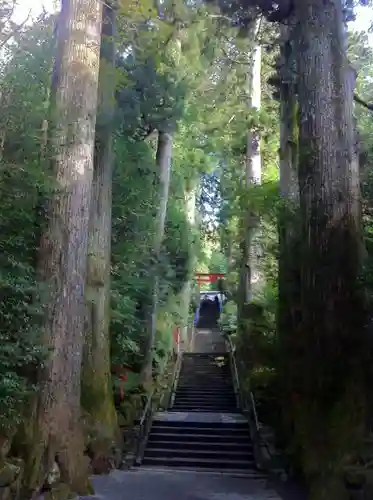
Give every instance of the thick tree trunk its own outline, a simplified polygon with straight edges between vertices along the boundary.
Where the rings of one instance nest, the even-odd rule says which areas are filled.
[[[340,491],[341,482],[331,480],[332,475],[340,473],[344,460],[357,444],[364,425],[364,370],[367,347],[363,326],[364,314],[362,295],[358,283],[360,268],[360,223],[355,208],[355,189],[352,175],[353,141],[351,96],[351,86],[347,84],[348,70],[342,35],[342,8],[339,1],[309,0],[294,3],[298,34],[296,46],[299,100],[299,181],[302,247],[301,276],[301,321],[298,334],[298,355],[291,367],[294,382],[294,435],[298,442],[302,464],[309,479],[328,473],[328,480],[317,482],[320,486],[313,491],[313,498],[331,500],[344,498]]]
[[[44,343],[52,350],[42,374],[31,444],[26,466],[25,477],[28,489],[34,491],[42,484],[54,461],[59,464],[62,481],[70,485],[72,491],[83,494],[89,492],[86,460],[83,456],[84,440],[80,425],[80,387],[82,354],[84,334],[85,284],[87,257],[89,215],[92,181],[101,31],[102,2],[95,0],[64,0],[58,26],[58,55],[55,68],[52,97],[52,116],[53,130],[51,138],[52,164],[57,187],[49,203],[45,232],[41,237],[39,269],[43,283],[45,307]]]
[[[296,66],[293,35],[294,37],[294,27],[290,25],[282,27],[280,57],[280,152],[280,192],[282,197],[296,207],[299,203],[298,168],[298,101],[296,93],[296,77],[297,71]]]
[[[281,28],[281,42],[279,66],[280,86],[280,148],[279,152],[280,176],[280,192],[282,199],[278,217],[279,251],[278,295],[277,327],[279,342],[279,371],[282,393],[280,397],[282,408],[282,422],[287,440],[293,440],[293,430],[292,417],[288,410],[293,406],[292,391],[294,383],[292,377],[297,377],[296,372],[288,369],[297,357],[298,330],[300,318],[300,257],[299,253],[300,241],[298,166],[298,98],[296,94],[297,81],[296,56],[294,48],[294,29],[293,22]]]
[[[159,203],[156,218],[156,222],[155,237],[153,251],[153,264],[151,272],[152,288],[152,294],[151,309],[148,315],[148,323],[145,354],[145,359],[141,376],[142,384],[151,382],[152,378],[152,372],[153,350],[155,346],[156,336],[156,330],[157,308],[159,284],[159,261],[161,254],[162,243],[164,235],[168,201],[171,169],[172,149],[172,135],[167,132],[163,132],[159,131],[156,158],[156,162],[159,173]]]
[[[88,413],[87,417],[95,443],[95,449],[90,452],[102,462],[103,456],[110,456],[117,436],[117,420],[112,391],[110,353],[110,276],[111,254],[112,202],[112,179],[113,157],[112,151],[115,80],[115,62],[116,52],[114,39],[116,10],[105,4],[103,11],[101,57],[99,81],[99,110],[96,131],[93,186],[90,213],[87,278],[86,291],[87,310],[83,359],[82,382],[82,393],[81,397],[83,409]]]
[[[287,27],[282,27],[282,38],[280,54],[280,146],[279,154],[280,158],[280,193],[283,201],[279,217],[279,244],[280,248],[279,261],[279,304],[278,327],[282,342],[284,340],[283,336],[291,339],[296,322],[296,317],[299,313],[299,279],[300,265],[298,252],[299,242],[299,197],[298,174],[298,99],[296,93],[296,70],[293,34],[295,28]],[[285,342],[284,349],[284,355],[288,360],[288,350]]]

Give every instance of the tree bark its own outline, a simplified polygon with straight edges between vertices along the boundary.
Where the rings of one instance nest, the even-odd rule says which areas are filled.
[[[292,397],[293,377],[297,377],[296,370],[289,370],[289,366],[300,355],[297,351],[298,341],[298,332],[300,317],[300,261],[299,248],[301,243],[300,238],[298,168],[298,116],[299,106],[296,92],[297,80],[296,56],[294,46],[294,23],[290,22],[288,26],[281,27],[279,70],[280,82],[280,147],[279,154],[280,176],[280,192],[282,200],[280,207],[278,219],[279,251],[277,328],[279,343],[279,372],[281,392],[280,398],[282,409],[282,424],[287,440],[292,440],[292,418],[288,410],[293,403]]]
[[[299,184],[302,246],[300,283],[301,319],[298,334],[298,354],[291,367],[294,383],[294,435],[298,441],[303,467],[308,478],[318,477],[327,471],[328,477],[312,494],[312,498],[333,500],[344,498],[340,491],[342,465],[346,456],[354,450],[364,427],[364,371],[366,351],[369,350],[364,330],[364,307],[358,277],[361,268],[360,249],[360,222],[355,209],[356,182],[352,177],[353,142],[352,109],[350,105],[352,90],[347,81],[348,75],[347,59],[343,46],[342,29],[343,25],[342,8],[340,1],[308,0],[295,3],[295,16],[297,24],[296,46],[299,100]],[[330,481],[331,476],[339,474],[340,481]]]
[[[258,223],[256,215],[251,208],[242,207],[243,212],[241,224],[240,251],[241,255],[240,276],[238,295],[237,319],[239,328],[243,327],[244,313],[244,306],[252,299],[252,284],[254,275],[256,279],[257,270],[255,264],[253,242]],[[258,19],[252,32],[249,36],[253,39],[254,45],[251,64],[248,74],[248,107],[256,112],[260,110],[261,92],[261,46],[257,44],[256,40],[260,26],[260,19]],[[244,187],[246,191],[253,185],[261,182],[260,136],[257,128],[251,126],[247,133],[244,182]]]
[[[159,261],[161,254],[162,243],[164,236],[170,182],[172,151],[172,137],[171,133],[159,131],[156,158],[156,164],[159,170],[159,204],[157,210],[155,236],[153,250],[153,263],[151,273],[152,288],[151,301],[151,310],[148,316],[148,323],[144,363],[140,378],[143,384],[151,382],[152,378],[152,373],[153,351],[155,346],[156,336],[156,330],[157,308],[159,285]]]
[[[193,346],[193,330],[189,330],[189,312],[192,296],[192,292],[194,277],[192,275],[184,285],[182,292],[183,316],[183,323],[181,331],[181,337],[182,341],[187,341],[188,346]],[[189,185],[185,192],[185,202],[187,218],[189,223],[190,230],[194,235],[196,228],[196,183],[192,181],[190,187]],[[191,259],[190,268],[194,273],[195,267],[195,257],[193,252]],[[190,331],[191,334],[188,339],[188,332]]]
[[[90,208],[86,294],[86,316],[85,341],[83,353],[82,386],[81,400],[83,409],[88,413],[87,418],[95,439],[96,447],[99,440],[98,449],[92,450],[92,454],[110,456],[117,436],[117,419],[112,390],[110,354],[110,280],[112,211],[113,129],[115,93],[115,64],[116,50],[114,38],[115,34],[116,10],[108,5],[104,5],[103,12],[101,55],[99,83],[99,98],[98,119],[96,125],[95,152],[92,197]]]
[[[298,168],[298,101],[296,93],[296,76],[297,72],[294,47],[294,27],[290,25],[282,27],[281,31],[280,65],[280,152],[280,193],[283,198],[296,206],[299,204]]]
[[[260,261],[261,251],[259,240],[260,234],[260,222],[258,214],[251,209],[248,214],[247,243],[248,271],[246,301],[250,302],[255,294],[260,291],[262,280],[259,261]],[[262,173],[261,163],[260,140],[260,133],[257,125],[249,131],[247,139],[246,176],[246,187],[261,183]],[[261,105],[261,67],[262,49],[260,45],[256,44],[254,49],[252,74],[251,107],[255,112],[259,112]]]
[[[300,291],[299,287],[300,265],[298,252],[299,246],[299,197],[298,174],[298,115],[299,107],[296,92],[297,83],[294,44],[294,28],[290,25],[282,27],[280,57],[280,148],[279,152],[280,160],[280,193],[283,201],[279,215],[279,296],[278,329],[283,344],[284,371],[289,357],[289,348],[286,338],[292,342],[295,327],[299,313],[299,299]]]
[[[81,368],[84,332],[85,294],[85,283],[87,258],[89,212],[93,171],[93,161],[101,32],[102,2],[95,0],[63,0],[58,26],[58,51],[53,80],[51,113],[52,133],[50,141],[52,156],[52,167],[56,188],[48,204],[46,226],[40,242],[39,266],[45,309],[44,342],[51,350],[42,374],[31,444],[25,471],[25,480],[28,491],[36,491],[43,483],[55,460],[59,465],[62,481],[69,485],[72,491],[82,494],[89,492],[87,463],[83,456],[84,442],[80,424],[80,396]]]

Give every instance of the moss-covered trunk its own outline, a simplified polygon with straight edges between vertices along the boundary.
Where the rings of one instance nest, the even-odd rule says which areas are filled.
[[[103,13],[101,57],[99,84],[99,108],[96,132],[93,185],[90,212],[86,298],[86,306],[87,310],[85,330],[85,341],[83,354],[82,387],[81,402],[87,418],[91,437],[94,441],[90,446],[93,455],[110,455],[117,432],[117,420],[112,391],[110,353],[110,275],[111,253],[112,201],[112,172],[113,168],[112,135],[114,108],[115,76],[115,10],[108,6],[104,6]]]
[[[150,271],[151,289],[151,306],[147,315],[147,327],[145,347],[145,359],[141,375],[142,384],[151,382],[152,378],[152,372],[153,350],[155,345],[156,335],[157,304],[158,300],[159,276],[159,268],[158,264],[161,254],[162,243],[164,236],[170,182],[172,151],[172,143],[173,139],[171,133],[159,131],[156,158],[156,162],[159,174],[159,198],[156,219],[156,224],[154,244],[152,253],[153,259],[153,264]]]
[[[347,61],[343,46],[343,19],[341,2],[318,0],[295,2],[295,15],[297,26],[295,51],[297,59],[299,103],[299,184],[301,225],[300,322],[296,342],[298,346],[296,360],[289,366],[293,395],[293,405],[288,409],[293,416],[295,441],[303,468],[307,476],[313,483],[326,474],[329,480],[314,491],[313,499],[341,500],[342,466],[356,448],[364,430],[365,396],[365,370],[369,363],[370,349],[364,328],[364,303],[358,279],[361,268],[361,252],[360,223],[356,209],[356,181],[352,176],[353,140],[351,86],[347,84],[348,70]]]
[[[48,204],[46,225],[40,241],[39,270],[43,285],[42,296],[45,306],[44,343],[52,350],[41,375],[41,385],[29,435],[30,441],[26,450],[25,491],[35,491],[42,485],[54,462],[58,463],[62,479],[73,491],[83,494],[88,492],[88,468],[84,454],[84,442],[80,419],[80,381],[84,333],[85,293],[89,216],[93,170],[94,147],[102,15],[102,3],[97,0],[64,0],[58,24],[58,49],[53,80],[51,118],[52,129],[50,141],[55,189]]]

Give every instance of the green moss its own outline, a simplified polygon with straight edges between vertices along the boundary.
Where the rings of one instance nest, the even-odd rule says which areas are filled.
[[[104,423],[106,428],[111,429],[114,434],[117,424],[117,418],[113,400],[113,396],[107,385],[97,385],[85,383],[81,395],[82,406],[92,421],[95,421],[100,423]]]
[[[76,495],[72,493],[68,485],[62,483],[55,486],[49,491],[44,494],[44,499],[47,500],[71,500],[77,497],[76,496]]]
[[[94,438],[107,443],[107,454],[111,449],[112,445],[117,439],[118,431],[117,416],[114,404],[111,379],[110,364],[107,358],[110,354],[109,344],[110,340],[108,332],[110,311],[109,302],[107,298],[108,290],[104,288],[95,289],[91,285],[88,289],[90,294],[89,308],[92,322],[86,330],[86,338],[82,374],[81,404],[84,411],[88,444]]]
[[[341,399],[330,406],[329,411],[315,402],[304,399],[298,399],[293,418],[295,426],[294,430],[293,443],[294,458],[298,459],[313,492],[311,498],[316,500],[339,500],[347,498],[345,483],[345,471],[347,466],[356,460],[358,451],[364,440],[365,407],[362,391],[356,384],[351,384]]]
[[[87,263],[87,288],[94,287],[104,287],[107,280],[108,270],[108,266],[105,258],[97,254],[90,253],[92,254],[88,254]]]
[[[0,488],[1,488],[12,485],[12,484],[17,478],[22,470],[20,466],[12,463],[9,461],[5,461],[0,468]]]

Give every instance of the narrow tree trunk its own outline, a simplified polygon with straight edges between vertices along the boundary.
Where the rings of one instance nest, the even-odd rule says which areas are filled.
[[[252,299],[252,283],[257,271],[253,257],[253,240],[258,223],[256,214],[254,214],[252,208],[247,210],[246,207],[242,207],[243,212],[241,224],[241,236],[240,251],[241,255],[240,278],[238,293],[238,306],[237,311],[239,328],[243,327],[244,313],[244,306]],[[252,127],[248,130],[247,137],[245,165],[244,186],[247,191],[253,184],[261,183],[260,135],[256,128]],[[254,47],[252,55],[252,62],[248,76],[248,107],[257,112],[260,108],[261,98],[261,47],[256,43],[256,39],[260,26],[259,18],[256,22],[252,35],[254,43]]]
[[[86,289],[87,311],[83,357],[82,386],[82,393],[81,397],[83,409],[88,413],[88,419],[96,446],[91,452],[102,460],[102,455],[111,455],[117,432],[117,420],[112,391],[110,353],[110,275],[111,253],[112,203],[112,180],[113,158],[112,154],[115,80],[115,64],[116,50],[114,41],[116,12],[112,7],[105,5],[103,11],[101,58],[99,82],[99,94],[100,98],[98,120],[96,126],[96,147],[89,230],[87,280]]]
[[[190,327],[189,318],[189,312],[192,296],[192,292],[194,276],[192,276],[184,285],[182,292],[183,318],[183,323],[181,331],[181,339],[184,341],[188,341],[188,345],[194,344],[191,335],[188,339],[189,325]],[[190,231],[194,233],[196,224],[196,191],[195,186],[190,186],[185,193],[185,202],[187,218],[188,219]],[[194,249],[193,247],[190,266],[193,273],[195,269],[195,262]]]
[[[261,250],[259,241],[260,233],[260,223],[259,216],[251,210],[248,214],[248,221],[246,250],[248,259],[248,267],[247,288],[245,300],[249,303],[252,299],[254,294],[260,290],[262,283],[262,278],[259,265]],[[247,142],[246,173],[246,187],[261,183],[262,174],[261,169],[260,136],[257,124],[248,134]],[[251,107],[255,112],[259,112],[261,105],[261,47],[258,43],[254,49],[252,74]]]
[[[153,249],[153,269],[151,270],[152,292],[151,310],[148,316],[148,323],[144,366],[141,375],[142,384],[151,382],[152,378],[152,372],[153,350],[155,346],[156,336],[156,329],[157,307],[159,287],[159,261],[161,254],[162,243],[164,235],[168,201],[171,169],[172,149],[172,134],[159,131],[156,158],[156,163],[159,170],[159,203],[156,218],[156,222],[155,237]]]
[[[101,30],[102,2],[95,0],[64,0],[58,26],[58,55],[56,63],[52,93],[52,116],[53,130],[51,140],[53,155],[52,164],[57,188],[50,201],[45,231],[41,238],[39,268],[44,290],[45,310],[44,343],[52,350],[42,375],[31,445],[26,466],[25,479],[29,490],[34,491],[41,486],[54,461],[59,464],[62,481],[70,485],[72,491],[84,494],[89,492],[86,460],[83,456],[84,441],[80,425],[80,387],[82,354],[84,334],[85,284],[87,260],[88,230],[92,180]]]
[[[299,167],[300,207],[302,222],[301,317],[299,332],[299,359],[291,366],[291,370],[297,370],[297,385],[293,388],[298,400],[292,411],[296,414],[294,434],[297,440],[307,478],[325,478],[315,483],[312,498],[333,500],[347,498],[347,494],[341,491],[343,463],[347,456],[356,449],[364,426],[364,369],[368,347],[364,334],[364,309],[358,283],[360,268],[360,224],[355,208],[351,161],[353,156],[352,107],[348,104],[351,99],[351,89],[347,82],[348,70],[342,35],[342,8],[340,1],[309,0],[294,3],[298,32],[296,48],[300,115],[299,120]]]

